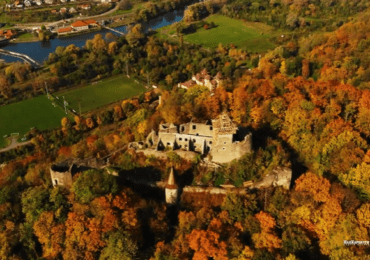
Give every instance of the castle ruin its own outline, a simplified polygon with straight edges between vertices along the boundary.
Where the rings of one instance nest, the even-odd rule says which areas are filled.
[[[216,119],[202,123],[191,122],[177,126],[171,123],[161,124],[157,135],[153,130],[148,136],[145,143],[147,147],[154,149],[158,151],[169,149],[176,150],[181,150],[198,152],[204,155],[210,154],[213,163],[228,163],[243,156],[244,154],[252,151],[252,135],[241,128],[238,128],[225,112]]]

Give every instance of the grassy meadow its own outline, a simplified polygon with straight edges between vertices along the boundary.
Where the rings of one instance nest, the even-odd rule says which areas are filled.
[[[203,28],[198,28],[195,33],[184,35],[184,41],[189,43],[200,44],[205,47],[212,48],[216,48],[220,42],[225,45],[232,43],[239,48],[252,52],[264,52],[270,49],[273,49],[277,46],[269,40],[274,36],[273,28],[267,25],[261,23],[245,22],[227,17],[222,15],[212,15],[203,20],[209,23],[213,22],[217,26],[214,28],[206,30]],[[169,26],[158,30],[163,35],[158,35],[159,37],[166,38],[170,35],[172,36],[176,33],[174,29]]]
[[[134,79],[130,79],[123,75],[116,77],[102,80],[100,83],[84,87],[55,94],[61,100],[63,100],[63,95],[68,103],[69,107],[73,109],[78,112],[79,110],[79,102],[81,102],[81,112],[86,112],[97,108],[107,104],[111,103],[137,95],[145,92],[145,88],[142,84],[136,83]]]
[[[14,133],[19,133],[19,138],[21,138],[29,131],[31,127],[35,127],[41,130],[57,127],[59,128],[61,120],[65,115],[64,111],[59,107],[54,107],[51,102],[46,96],[39,96],[39,97],[0,107],[0,147],[4,147],[6,144],[6,139],[2,136]]]
[[[5,147],[7,143],[3,136],[13,133],[19,133],[19,140],[29,131],[31,127],[35,127],[41,130],[59,127],[61,126],[61,119],[66,116],[62,108],[59,106],[54,107],[51,101],[45,96],[40,96],[35,98],[15,103],[0,107],[0,148]],[[78,112],[79,107],[79,102],[81,102],[81,111],[86,112],[104,105],[140,94],[145,92],[145,87],[135,82],[135,80],[127,78],[125,75],[107,79],[97,84],[91,85],[85,87],[54,94],[62,101],[64,96],[70,107]]]

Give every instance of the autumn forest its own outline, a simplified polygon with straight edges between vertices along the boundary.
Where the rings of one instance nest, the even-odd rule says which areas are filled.
[[[140,22],[146,20],[138,14],[138,21],[124,37],[97,35],[80,48],[73,45],[57,48],[44,63],[43,69],[37,70],[24,63],[2,64],[0,68],[0,105],[6,105],[45,94],[44,83],[48,84],[51,93],[80,87],[94,81],[121,75],[150,86],[142,94],[83,113],[71,113],[62,119],[60,127],[48,130],[32,129],[26,134],[32,144],[0,153],[0,259],[77,259],[224,260],[300,260],[313,259],[336,260],[348,259],[366,260],[370,254],[369,245],[345,245],[344,241],[370,241],[370,8],[367,1],[307,0],[236,1],[210,0],[186,9],[184,21],[174,26],[179,38],[162,38],[155,32],[145,32]],[[252,151],[238,159],[215,168],[205,166],[204,162],[213,159],[199,153],[192,159],[181,156],[169,147],[164,148],[165,157],[145,155],[142,151],[128,148],[131,142],[145,141],[149,134],[160,131],[160,124],[172,123],[177,125],[216,118],[225,112],[236,125],[252,133]],[[207,48],[183,40],[191,27],[212,30],[202,19],[214,13],[247,22],[264,23],[284,32],[285,36],[272,39],[277,48],[259,53],[240,48],[237,43],[219,44],[217,48]],[[243,183],[260,181],[278,167],[292,169],[290,189],[272,186],[223,194],[193,193],[182,190],[186,186],[217,187],[230,182],[235,189],[243,189]],[[109,157],[109,168],[93,167],[74,174],[71,189],[51,182],[50,165],[70,160],[101,159]],[[213,90],[198,84],[187,89],[178,87],[178,83],[186,82],[205,68],[211,76],[222,75],[222,82]],[[172,167],[179,190],[178,202],[174,205],[167,204],[164,186],[156,185],[169,179]],[[165,5],[162,1],[150,1],[143,12],[150,18]],[[108,168],[118,175],[106,173]]]

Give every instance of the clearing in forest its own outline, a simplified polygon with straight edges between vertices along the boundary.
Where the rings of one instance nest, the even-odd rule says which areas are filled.
[[[91,84],[88,86],[72,90],[68,90],[64,92],[56,93],[55,96],[59,97],[59,100],[63,101],[63,96],[68,103],[68,107],[75,110],[78,114],[79,110],[79,103],[81,103],[81,113],[86,112],[114,102],[135,96],[145,92],[145,87],[141,84],[137,82],[133,79],[128,78],[124,75],[122,75],[117,77],[105,79],[99,81],[95,84]]]
[[[206,47],[217,47],[219,43],[226,44],[232,43],[238,47],[253,52],[261,52],[266,51],[269,49],[274,49],[275,45],[268,40],[271,38],[272,27],[260,23],[244,22],[240,20],[234,19],[221,15],[213,15],[205,19],[207,23],[213,22],[217,27],[206,30],[203,28],[199,28],[195,33],[184,36],[184,41],[200,44]]]

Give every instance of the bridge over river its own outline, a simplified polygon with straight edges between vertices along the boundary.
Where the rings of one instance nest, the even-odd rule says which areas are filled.
[[[105,25],[101,25],[102,27],[108,30],[110,30],[122,36],[126,34],[122,32],[106,26]]]
[[[16,52],[9,51],[2,49],[0,49],[0,54],[14,57],[19,58],[23,60],[31,65],[36,68],[38,68],[42,67],[42,64],[39,63],[28,56],[24,54]]]

